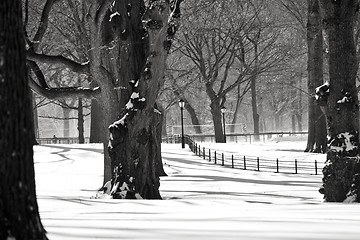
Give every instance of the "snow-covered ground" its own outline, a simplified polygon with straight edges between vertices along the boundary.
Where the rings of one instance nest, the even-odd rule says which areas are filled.
[[[165,200],[127,200],[93,199],[102,181],[102,145],[88,145],[49,145],[35,146],[35,164],[38,201],[42,220],[50,240],[83,239],[154,239],[160,240],[193,239],[277,239],[332,239],[337,240],[360,239],[360,204],[324,203],[318,190],[321,185],[321,175],[299,174],[289,174],[240,170],[213,164],[196,156],[187,149],[183,150],[180,145],[163,144],[163,159],[168,177],[161,178],[161,194]],[[235,146],[236,150],[255,148],[258,155],[264,151],[272,155],[301,153],[297,150],[305,144],[296,143],[297,148],[291,147],[292,151],[282,151],[280,146],[291,146],[288,141],[273,146],[261,144],[239,144]],[[228,145],[228,151],[234,151],[234,145]],[[318,157],[325,159],[324,155]]]

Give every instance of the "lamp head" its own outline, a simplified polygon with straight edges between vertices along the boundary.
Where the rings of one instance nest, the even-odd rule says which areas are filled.
[[[180,99],[178,103],[180,108],[182,108],[180,109],[184,108],[185,104],[184,100]]]

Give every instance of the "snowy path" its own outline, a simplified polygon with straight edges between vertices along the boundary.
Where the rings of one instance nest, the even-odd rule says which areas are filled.
[[[360,233],[360,205],[322,203],[322,196],[317,191],[321,183],[321,176],[309,175],[280,174],[238,170],[214,165],[195,156],[187,149],[183,150],[177,145],[163,145],[163,154],[165,169],[169,176],[161,178],[161,194],[165,200],[131,200],[91,199],[102,180],[102,150],[100,145],[51,145],[35,147],[35,165],[39,206],[42,219],[50,239],[171,239],[277,239],[332,239],[336,240],[359,239]]]

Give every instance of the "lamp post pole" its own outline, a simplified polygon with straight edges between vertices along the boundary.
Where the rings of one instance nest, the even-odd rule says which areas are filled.
[[[185,103],[182,99],[179,101],[179,105],[181,112],[181,142],[182,148],[185,148],[184,130],[183,116],[183,112]]]
[[[224,107],[221,108],[222,117],[223,125],[223,129],[224,143],[226,143],[226,135],[225,120],[225,116],[226,108]]]

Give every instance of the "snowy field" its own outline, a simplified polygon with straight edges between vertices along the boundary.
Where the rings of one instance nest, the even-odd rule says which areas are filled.
[[[318,190],[321,185],[321,175],[299,174],[289,174],[266,172],[248,171],[215,165],[197,157],[187,149],[183,150],[180,145],[163,144],[163,159],[168,176],[161,179],[161,194],[165,200],[128,200],[94,199],[102,179],[102,152],[101,145],[49,145],[35,146],[35,166],[38,201],[42,220],[50,240],[83,239],[151,239],[165,240],[204,239],[271,239],[276,240],[299,239],[331,239],[335,240],[360,239],[360,204],[324,203]],[[271,155],[302,154],[300,150],[306,143],[274,142],[270,143],[228,145],[226,150]],[[226,145],[211,146],[225,149]],[[318,155],[319,159],[325,159],[325,155]]]

